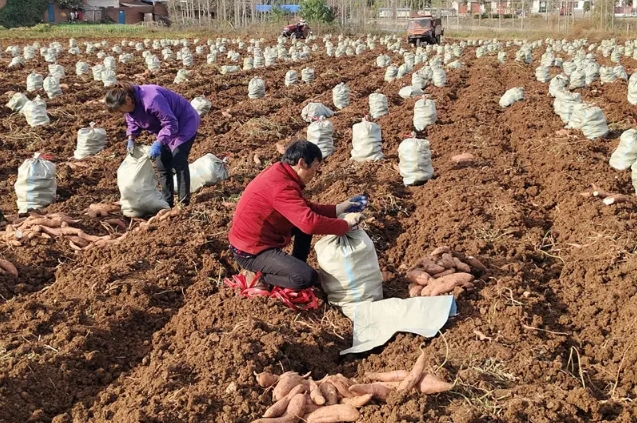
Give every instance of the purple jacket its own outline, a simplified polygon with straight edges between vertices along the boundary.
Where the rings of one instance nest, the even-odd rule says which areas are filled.
[[[200,124],[200,116],[188,101],[177,93],[157,85],[134,85],[135,110],[131,113],[126,113],[125,117],[127,124],[127,135],[139,135],[143,129],[157,135],[157,140],[173,150],[178,146],[194,137]]]

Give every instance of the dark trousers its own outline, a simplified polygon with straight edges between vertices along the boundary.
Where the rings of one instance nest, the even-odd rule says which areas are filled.
[[[264,251],[255,256],[246,258],[235,254],[235,259],[240,266],[245,269],[254,272],[262,272],[261,280],[270,285],[297,290],[308,288],[317,284],[318,280],[318,273],[310,266],[306,262],[308,256],[311,248],[312,235],[305,234],[296,228],[293,229],[294,240],[292,255],[288,255],[280,249],[272,249]]]
[[[172,209],[174,203],[174,197],[175,189],[173,175],[173,168],[176,175],[177,183],[178,201],[184,205],[188,205],[190,201],[190,175],[188,162],[189,154],[195,138],[193,138],[175,148],[172,152],[169,147],[162,145],[160,157],[156,161],[156,165],[159,176],[162,191],[162,195]]]

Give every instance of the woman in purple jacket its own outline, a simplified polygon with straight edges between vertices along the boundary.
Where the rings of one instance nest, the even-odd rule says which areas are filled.
[[[105,101],[109,112],[123,113],[126,119],[128,140],[127,147],[128,152],[134,147],[136,138],[144,129],[156,135],[158,139],[151,145],[149,156],[153,159],[160,158],[156,162],[162,188],[162,195],[172,208],[174,203],[174,197],[173,168],[177,178],[178,201],[184,205],[188,205],[190,200],[190,176],[188,162],[188,157],[200,123],[200,116],[188,101],[177,93],[163,87],[155,85],[135,85],[128,83],[120,83],[106,92]]]

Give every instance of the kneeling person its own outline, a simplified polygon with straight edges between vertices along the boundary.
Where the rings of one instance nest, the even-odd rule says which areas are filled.
[[[321,150],[314,144],[307,141],[296,141],[287,148],[280,162],[273,164],[248,184],[237,205],[229,235],[230,248],[237,262],[244,270],[248,284],[252,283],[255,272],[262,272],[262,277],[256,287],[267,290],[270,285],[299,290],[314,286],[318,281],[318,273],[306,263],[311,247],[312,235],[343,235],[359,223],[360,215],[352,213],[339,220],[337,216],[346,212],[358,212],[363,210],[366,204],[365,197],[356,197],[336,205],[322,205],[313,203],[303,197],[302,190],[314,177],[322,159]],[[281,249],[290,244],[293,236],[294,242],[292,255],[285,254]]]

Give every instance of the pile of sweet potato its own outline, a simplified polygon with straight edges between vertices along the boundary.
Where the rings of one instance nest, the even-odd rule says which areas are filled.
[[[71,226],[80,222],[67,214],[60,212],[45,214],[32,213],[27,217],[18,218],[6,225],[4,232],[0,232],[0,238],[10,245],[17,247],[38,239],[62,238],[68,240],[69,246],[75,250],[82,250],[106,245],[119,242],[126,234],[116,236],[115,227],[126,230],[126,224],[120,219],[105,219],[102,223],[112,234],[101,236],[86,234],[82,229]],[[85,213],[91,217],[106,216],[113,210],[113,206],[104,204],[92,204]]]
[[[407,272],[406,277],[410,281],[409,292],[409,297],[443,295],[452,292],[456,286],[468,289],[473,288],[473,282],[476,275],[486,272],[487,268],[476,258],[452,251],[448,246],[437,248],[429,255],[423,257]]]
[[[295,423],[302,421],[309,423],[322,423],[353,422],[361,417],[358,409],[373,401],[385,401],[392,391],[417,391],[426,394],[434,394],[450,390],[454,386],[424,372],[426,355],[422,352],[411,371],[402,370],[380,373],[365,373],[365,383],[361,383],[352,378],[347,378],[340,374],[327,376],[320,380],[314,381],[306,375],[300,375],[296,372],[287,372],[279,376],[265,372],[256,374],[257,383],[262,387],[272,389],[274,404],[265,411],[263,417],[251,423]]]

